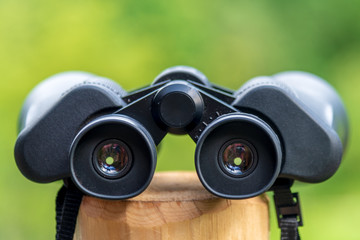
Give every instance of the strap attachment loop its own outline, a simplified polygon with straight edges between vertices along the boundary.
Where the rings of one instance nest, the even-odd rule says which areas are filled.
[[[276,210],[277,215],[278,225],[281,230],[281,240],[300,240],[298,229],[299,226],[303,226],[303,222],[300,205],[298,193],[292,193],[289,185],[285,185],[281,186],[276,186],[274,189],[274,199]]]

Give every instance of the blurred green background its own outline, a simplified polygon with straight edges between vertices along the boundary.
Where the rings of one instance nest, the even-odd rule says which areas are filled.
[[[320,184],[299,184],[295,187],[300,193],[305,225],[300,231],[303,239],[360,239],[358,229],[360,213],[360,161],[360,149],[357,145],[360,141],[360,111],[358,105],[360,101],[360,23],[359,15],[360,1],[347,0],[339,1],[332,0],[274,1],[235,1],[231,0],[215,1],[200,0],[196,1],[183,0],[161,1],[66,0],[60,1],[32,0],[0,0],[0,113],[0,153],[3,163],[0,169],[0,239],[53,239],[55,234],[55,195],[62,182],[39,184],[28,181],[18,172],[13,156],[13,148],[16,137],[17,118],[23,101],[31,89],[44,78],[59,72],[69,70],[83,70],[114,79],[127,90],[149,84],[157,74],[167,67],[183,64],[195,67],[205,73],[212,82],[234,89],[239,88],[246,80],[259,75],[268,75],[287,70],[301,70],[314,73],[328,80],[342,96],[349,112],[351,127],[351,137],[342,166],[330,180]],[[167,136],[159,154],[157,170],[192,170],[195,144],[187,137]],[[271,239],[279,239],[274,212],[271,204]]]

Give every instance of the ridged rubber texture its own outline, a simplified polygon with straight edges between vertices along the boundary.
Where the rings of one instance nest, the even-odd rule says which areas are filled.
[[[122,89],[120,85],[111,80],[88,73],[84,72],[64,72],[51,76],[40,83],[30,92],[23,105],[19,120],[19,126],[18,128],[19,132],[29,124],[33,124],[40,119],[63,97],[68,93],[78,87],[89,85],[94,85],[106,89],[111,94],[120,98],[126,95],[126,91]]]
[[[260,86],[272,86],[280,88],[292,96],[297,97],[293,91],[287,85],[280,81],[277,81],[271,77],[265,76],[260,76],[252,79],[248,81],[240,88],[234,93],[234,96],[239,97],[243,95]]]

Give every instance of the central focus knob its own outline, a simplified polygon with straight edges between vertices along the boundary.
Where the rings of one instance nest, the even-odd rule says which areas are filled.
[[[203,109],[203,102],[201,96],[195,87],[188,83],[184,81],[175,81],[170,83],[160,90],[156,95],[154,99],[153,106],[153,114],[155,118],[161,126],[166,128],[166,130],[172,133],[179,134],[184,134],[195,125],[198,123],[201,118],[202,113]]]
[[[196,114],[196,106],[194,102],[188,94],[181,92],[173,92],[164,96],[160,104],[160,110],[159,114],[164,123],[170,127],[177,128],[181,128],[185,127],[192,122],[193,119]]]

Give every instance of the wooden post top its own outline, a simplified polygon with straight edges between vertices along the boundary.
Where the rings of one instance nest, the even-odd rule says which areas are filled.
[[[161,172],[156,173],[149,187],[140,195],[132,199],[118,201],[101,199],[85,196],[80,207],[74,239],[129,239],[133,240],[142,239],[170,239],[174,240],[201,239],[269,239],[269,225],[268,198],[264,195],[244,200],[233,200],[218,198],[207,191],[201,184],[195,172]]]

